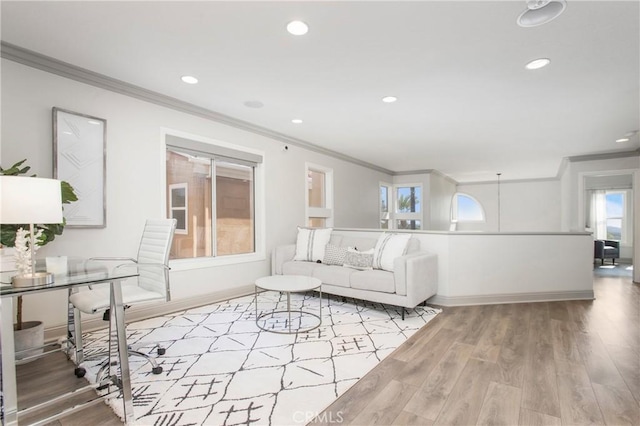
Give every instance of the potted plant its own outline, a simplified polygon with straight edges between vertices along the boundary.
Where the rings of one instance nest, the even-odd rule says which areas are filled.
[[[23,322],[22,300],[22,296],[17,297],[17,309],[16,322],[14,325],[14,335],[16,352],[28,349],[32,347],[39,347],[43,346],[44,332],[42,321],[33,321]],[[41,247],[54,240],[56,236],[62,234],[66,221],[60,224],[36,224],[35,229],[38,235],[36,245]],[[15,247],[16,243],[16,236],[21,228],[25,230],[29,228],[28,224],[12,224],[0,226],[0,247]],[[16,163],[7,169],[0,167],[0,175],[5,175],[14,176],[25,175],[30,170],[30,166],[23,166],[27,159],[25,159]],[[68,182],[61,181],[61,195],[63,204],[68,204],[77,201],[77,197],[72,187]],[[37,352],[23,353],[19,358],[27,356]]]

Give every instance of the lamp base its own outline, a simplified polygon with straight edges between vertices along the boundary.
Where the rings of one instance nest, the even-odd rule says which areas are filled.
[[[54,282],[54,275],[50,273],[44,272],[38,272],[31,274],[27,274],[17,275],[12,277],[12,287],[24,287],[41,286],[51,284]]]

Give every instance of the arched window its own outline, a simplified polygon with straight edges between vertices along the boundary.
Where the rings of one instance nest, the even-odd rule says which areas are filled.
[[[482,205],[473,197],[464,193],[455,193],[452,200],[451,217],[452,222],[485,222],[485,214]]]

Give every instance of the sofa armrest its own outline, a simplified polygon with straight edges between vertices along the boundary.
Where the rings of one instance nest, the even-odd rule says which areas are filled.
[[[407,307],[414,307],[437,293],[438,279],[437,255],[425,252],[417,252],[394,259],[394,276],[396,288],[396,294],[401,295],[407,295]]]
[[[604,256],[604,250],[605,242],[602,240],[594,240],[594,257],[597,258],[603,258]]]
[[[282,267],[285,262],[292,260],[295,256],[296,246],[295,244],[286,245],[280,246],[275,247],[272,253],[272,275],[283,275]]]

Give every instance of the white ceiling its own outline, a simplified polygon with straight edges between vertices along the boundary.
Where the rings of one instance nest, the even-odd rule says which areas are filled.
[[[621,145],[614,140],[640,128],[640,10],[638,1],[568,1],[567,11],[551,23],[535,28],[520,28],[514,21],[527,4],[521,1],[327,2],[1,2],[3,41],[329,149],[396,172],[435,169],[461,182],[494,180],[498,171],[504,180],[555,177],[563,157],[633,150],[640,147],[637,134]],[[294,37],[284,30],[291,19],[302,19],[311,26],[307,36]],[[525,71],[524,64],[538,57],[550,57],[551,65],[538,71]],[[195,75],[201,82],[192,86],[180,82],[181,75]],[[245,101],[262,101],[264,108],[247,108]],[[395,104],[382,104],[381,97],[398,96]],[[305,120],[303,124],[291,124],[293,117]]]

